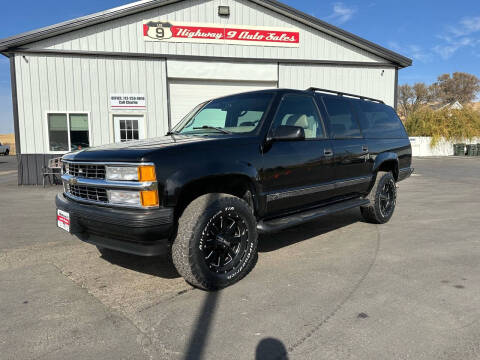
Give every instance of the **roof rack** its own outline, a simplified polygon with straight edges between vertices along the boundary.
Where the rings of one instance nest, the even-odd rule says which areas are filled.
[[[346,96],[351,97],[358,98],[362,100],[367,100],[383,104],[385,103],[381,100],[363,96],[342,92],[324,89],[313,87],[311,87],[306,90],[308,91],[321,92],[333,94],[340,96]]]

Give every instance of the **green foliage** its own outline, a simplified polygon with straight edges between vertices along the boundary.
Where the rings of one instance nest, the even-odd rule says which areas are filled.
[[[435,111],[427,107],[423,107],[408,116],[405,122],[405,126],[409,136],[419,136],[432,137],[431,146],[435,146],[441,138],[451,141],[457,141],[470,140],[476,137],[480,137],[480,113],[468,107],[458,110],[450,109],[446,109]]]

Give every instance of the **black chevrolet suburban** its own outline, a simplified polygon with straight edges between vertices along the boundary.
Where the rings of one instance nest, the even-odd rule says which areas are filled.
[[[63,193],[56,197],[57,225],[84,241],[96,245],[103,254],[111,250],[152,257],[169,251],[178,272],[191,284],[202,289],[217,289],[236,283],[251,270],[256,263],[258,234],[274,232],[350,208],[359,207],[364,218],[371,223],[386,223],[392,216],[396,205],[397,183],[411,175],[411,146],[405,129],[394,110],[379,100],[314,88],[304,91],[279,89],[251,92],[219,98],[200,104],[164,137],[116,144],[83,150],[63,156]]]

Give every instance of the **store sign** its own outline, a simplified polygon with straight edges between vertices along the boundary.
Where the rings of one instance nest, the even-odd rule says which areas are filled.
[[[263,46],[292,47],[299,47],[300,41],[300,34],[298,30],[293,29],[261,27],[234,25],[204,24],[184,23],[165,21],[146,21],[144,24],[144,39],[147,41],[172,42],[209,43]]]
[[[139,110],[146,109],[146,100],[145,95],[141,94],[111,94],[110,97],[111,109],[135,110]]]

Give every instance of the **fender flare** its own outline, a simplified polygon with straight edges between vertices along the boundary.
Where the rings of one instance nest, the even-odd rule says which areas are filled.
[[[380,167],[386,162],[393,162],[395,163],[394,172],[394,177],[398,178],[399,165],[399,161],[398,156],[395,152],[386,152],[380,154],[376,156],[374,163],[373,170],[372,170],[375,177],[376,179],[376,175]]]
[[[164,194],[165,198],[170,206],[175,206],[181,192],[184,187],[197,181],[224,176],[239,176],[248,178],[252,185],[253,194],[258,206],[258,197],[261,192],[259,185],[259,175],[256,168],[251,163],[243,161],[237,161],[227,164],[214,161],[207,164],[202,164],[181,168],[173,174],[165,181]]]

